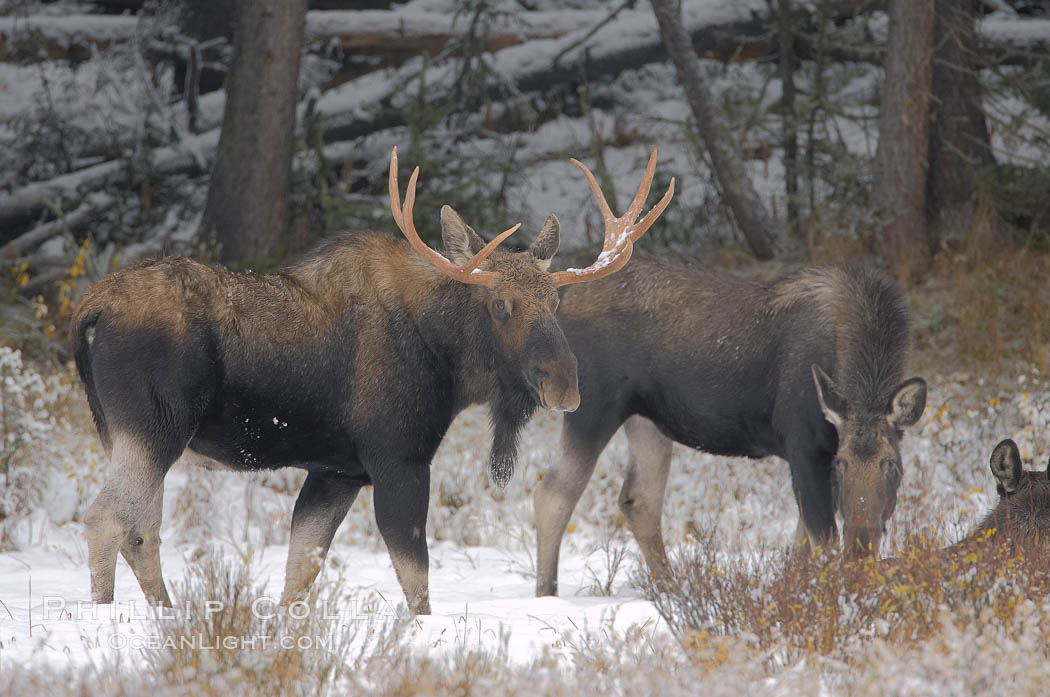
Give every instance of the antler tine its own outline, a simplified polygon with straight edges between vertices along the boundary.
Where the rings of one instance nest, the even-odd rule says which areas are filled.
[[[392,215],[398,227],[403,229],[403,218],[401,209],[400,196],[398,181],[398,166],[397,149],[395,146],[392,151],[389,170],[388,185],[391,208]]]
[[[672,177],[667,190],[664,195],[647,215],[636,225],[631,237],[632,242],[640,238],[655,222],[670,202],[673,196],[675,188],[675,178]]]
[[[584,174],[593,192],[604,217],[605,235],[602,252],[594,263],[585,269],[572,268],[551,274],[557,286],[594,280],[613,273],[623,267],[631,257],[634,243],[652,226],[668,205],[673,196],[675,181],[672,177],[667,191],[658,203],[641,221],[637,221],[650,191],[657,160],[657,150],[655,146],[652,151],[639,189],[624,215],[618,217],[613,214],[606,201],[594,176],[587,167],[575,159],[571,160]]]
[[[653,146],[643,177],[636,194],[623,217],[632,223],[638,219],[650,191],[651,184],[655,171],[657,156],[657,147]]]
[[[398,170],[397,150],[394,146],[391,155],[389,174],[389,192],[392,214],[395,222],[412,247],[426,260],[447,275],[465,284],[492,285],[498,278],[498,274],[494,272],[476,270],[479,265],[492,254],[498,245],[520,227],[520,223],[503,232],[487,244],[467,262],[460,266],[456,266],[445,257],[432,249],[420,238],[414,226],[413,212],[419,167],[415,168],[410,178],[403,207],[401,203],[397,174]]]
[[[570,162],[576,166],[582,171],[588,182],[601,211],[604,220],[608,221],[616,218],[615,214],[612,212],[596,179],[589,169],[580,161],[574,158],[570,158]]]

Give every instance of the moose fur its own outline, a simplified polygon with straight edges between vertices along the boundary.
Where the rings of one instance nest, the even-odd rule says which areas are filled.
[[[90,287],[73,316],[74,354],[100,436],[112,460],[110,475],[85,518],[94,600],[111,602],[117,550],[124,555],[151,601],[169,603],[160,568],[158,535],[164,475],[180,455],[242,471],[294,466],[309,472],[293,513],[284,597],[291,598],[311,583],[338,527],[362,486],[373,485],[376,519],[412,612],[429,613],[428,556],[425,536],[431,459],[455,415],[469,404],[489,403],[495,432],[491,463],[494,478],[502,484],[512,473],[517,434],[537,406],[573,410],[579,403],[575,360],[554,317],[559,295],[546,269],[558,246],[558,222],[550,215],[533,247],[521,253],[494,251],[481,268],[500,274],[494,286],[468,285],[452,279],[421,258],[405,241],[374,232],[348,234],[324,243],[297,264],[277,274],[236,273],[181,257],[164,258],[111,274]],[[456,264],[479,250],[485,243],[447,206],[441,217],[447,254]]]
[[[836,509],[844,518],[847,551],[876,551],[895,503],[902,467],[898,446],[902,429],[917,422],[925,406],[926,386],[921,378],[903,379],[910,343],[910,313],[901,287],[882,272],[857,262],[803,269],[771,284],[751,282],[728,274],[698,270],[652,257],[635,257],[616,277],[567,290],[558,317],[579,362],[580,409],[564,417],[560,461],[544,475],[534,497],[538,534],[537,595],[556,594],[559,547],[566,525],[604,447],[623,424],[629,441],[630,461],[618,503],[653,572],[660,573],[667,567],[660,522],[673,441],[713,454],[754,457],[777,455],[789,461],[793,491],[800,511],[800,531],[813,543],[826,544],[837,539]],[[698,484],[714,473],[695,473]]]

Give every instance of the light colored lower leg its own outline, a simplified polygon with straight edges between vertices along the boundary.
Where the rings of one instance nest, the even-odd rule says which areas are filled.
[[[343,488],[332,486],[336,491],[314,491],[319,485],[308,478],[297,500],[292,522],[283,598],[283,602],[289,603],[310,586],[318,574],[329,549],[335,533],[360,490],[359,486]]]
[[[409,555],[398,554],[391,550],[391,558],[397,578],[404,592],[409,610],[415,615],[428,615],[432,613],[429,601],[429,563],[425,560],[420,560]]]
[[[172,605],[163,580],[160,561],[160,541],[159,530],[161,523],[163,504],[163,485],[161,485],[154,496],[152,502],[143,517],[132,529],[122,544],[121,553],[135,574],[144,593],[151,603],[167,606]]]
[[[375,512],[377,525],[388,549],[393,566],[411,612],[418,615],[430,614],[429,591],[429,559],[426,536],[430,473],[429,464],[418,463],[398,468],[392,467],[382,472],[380,477],[373,474]]]
[[[662,507],[670,465],[673,445],[672,441],[660,432],[653,422],[640,416],[632,416],[624,425],[629,447],[629,461],[626,476],[619,498],[619,506],[626,519],[627,523],[642,551],[652,575],[659,576],[667,572],[668,564],[661,528]]]
[[[146,514],[166,471],[166,467],[157,463],[147,449],[131,438],[114,435],[109,475],[101,491],[85,515],[84,527],[89,549],[89,560],[93,601],[106,603],[112,602],[117,554],[128,535]]]
[[[575,444],[567,429],[563,426],[561,441],[561,462],[546,472],[534,494],[534,516],[537,532],[537,573],[536,596],[557,595],[558,569],[561,541],[573,511],[593,472],[599,455],[605,444],[601,443],[594,448],[582,449]]]

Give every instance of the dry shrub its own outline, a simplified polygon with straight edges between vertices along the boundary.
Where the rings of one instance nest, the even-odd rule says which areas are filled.
[[[1009,370],[1015,361],[1046,371],[1050,366],[1050,350],[1047,345],[1050,337],[1050,254],[1027,246],[993,249],[984,241],[987,236],[985,218],[978,209],[971,232],[958,249],[945,249],[938,257],[931,271],[926,289],[920,292],[920,321],[918,339],[920,348],[929,350],[937,359],[952,358],[981,373],[995,375]]]
[[[684,648],[700,663],[712,661],[712,643],[718,636],[749,640],[756,655],[765,655],[770,670],[815,656],[849,662],[868,653],[876,640],[899,645],[914,645],[938,635],[948,623],[977,632],[988,623],[1012,627],[1019,608],[1033,604],[1048,612],[1050,606],[1043,606],[1050,588],[1050,556],[1044,546],[1015,550],[987,536],[947,548],[937,547],[938,535],[911,538],[902,557],[884,560],[864,559],[854,561],[790,551],[761,552],[746,560],[722,561],[716,553],[712,533],[706,533],[703,543],[681,553],[674,563],[670,579],[641,578],[647,593]],[[1046,644],[1040,648],[1050,657]]]
[[[389,675],[376,693],[389,697],[462,697],[500,695],[507,697],[606,697],[613,695],[628,697],[690,697],[700,694],[712,697],[737,697],[742,694],[763,695],[812,694],[819,684],[812,673],[798,678],[789,675],[778,678],[779,685],[764,684],[766,676],[760,663],[744,659],[736,652],[726,653],[726,660],[704,667],[690,662],[671,638],[651,625],[636,625],[623,632],[613,629],[609,621],[596,631],[575,633],[564,638],[569,654],[561,658],[549,654],[528,663],[516,664],[497,657],[471,652],[461,652],[442,658],[417,656],[395,674]]]
[[[364,603],[339,592],[340,582],[317,582],[301,601],[283,608],[250,581],[249,566],[211,552],[189,568],[185,581],[175,587],[173,609],[157,617],[155,641],[145,650],[150,678],[177,694],[221,696],[236,695],[309,695],[336,693],[386,670],[378,664],[401,655],[407,622],[380,598]]]
[[[844,259],[870,257],[872,247],[870,229],[847,210],[826,208],[819,210],[803,222],[803,233],[809,264],[824,264],[833,263]]]

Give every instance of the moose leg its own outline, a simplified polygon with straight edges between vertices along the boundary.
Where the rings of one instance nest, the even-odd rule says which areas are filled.
[[[283,601],[289,603],[313,582],[328,551],[335,533],[361,488],[361,484],[356,480],[343,474],[313,472],[308,475],[296,501],[293,513]]]
[[[807,543],[804,548],[815,548],[837,544],[837,528],[831,490],[830,473],[831,464],[829,456],[806,449],[790,455],[789,460],[793,489],[801,518],[796,533],[796,542]]]
[[[426,524],[429,502],[430,470],[427,464],[408,467],[391,467],[380,476],[373,476],[375,513],[378,527],[387,547],[398,579],[403,589],[409,609],[415,615],[430,615],[428,575],[429,563],[426,535]]]
[[[601,429],[581,429],[572,416],[566,416],[563,422],[561,444],[562,460],[545,473],[534,495],[534,514],[537,530],[537,573],[536,596],[557,595],[558,565],[561,541],[572,513],[593,472],[598,458],[619,425],[610,423]]]
[[[653,422],[641,416],[633,416],[626,421],[624,427],[629,447],[629,463],[624,483],[619,498],[619,506],[642,551],[652,576],[658,579],[666,574],[669,567],[661,530],[662,506],[671,460],[673,442],[658,430]]]
[[[160,485],[154,495],[152,501],[142,516],[132,528],[121,546],[121,553],[131,568],[148,600],[154,604],[170,607],[171,603],[163,579],[160,562],[160,541],[159,530],[162,518],[163,500],[163,485]]]
[[[95,602],[112,603],[117,555],[130,533],[137,528],[149,530],[154,512],[160,521],[154,500],[163,483],[163,479],[172,462],[162,461],[134,439],[120,436],[114,438],[111,454],[111,473],[99,494],[88,510],[84,518],[85,534],[88,543],[91,577],[92,597]],[[147,596],[158,597],[156,584],[142,587]],[[132,554],[137,559],[144,559],[146,555]],[[157,580],[160,584],[158,556]],[[148,565],[139,567],[148,572]]]

